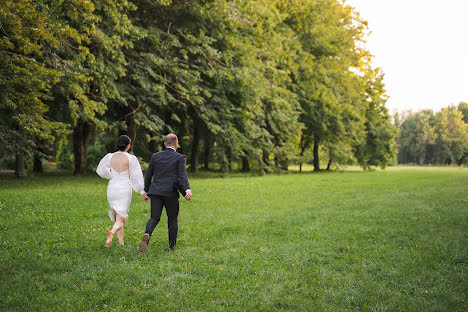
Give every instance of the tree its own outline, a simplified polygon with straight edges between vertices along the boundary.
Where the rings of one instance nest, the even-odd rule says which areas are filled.
[[[460,102],[457,108],[462,114],[463,116],[463,121],[468,124],[468,103],[462,102]]]
[[[2,31],[0,35],[0,103],[0,140],[4,153],[15,153],[17,158],[16,175],[23,175],[25,171],[24,160],[24,155],[35,153],[37,149],[36,141],[40,140],[51,144],[54,138],[53,132],[61,129],[64,125],[50,119],[46,114],[48,108],[46,101],[50,99],[50,87],[57,82],[61,74],[51,66],[47,61],[51,54],[51,50],[58,46],[59,42],[54,34],[56,30],[50,22],[50,17],[47,11],[41,10],[41,5],[34,1],[26,0],[11,1],[5,0],[0,7],[0,24]]]
[[[399,163],[417,162],[419,165],[425,164],[455,164],[462,165],[466,160],[466,156],[468,152],[468,126],[463,120],[463,115],[461,111],[454,106],[449,106],[434,114],[432,110],[424,110],[414,113],[409,113],[400,124],[400,133],[397,141],[399,148]]]
[[[435,143],[435,160],[440,164],[462,164],[466,158],[466,154],[468,153],[468,125],[463,120],[463,114],[454,106],[448,106],[450,107],[440,109],[442,110],[435,115],[435,132],[436,136]]]
[[[71,1],[48,1],[51,11],[55,17],[54,23],[61,29],[66,29],[61,38],[55,61],[56,68],[64,73],[59,82],[53,89],[54,101],[50,105],[57,108],[57,112],[65,111],[65,120],[71,123],[73,131],[74,175],[81,175],[86,173],[87,149],[89,137],[95,127],[103,129],[106,125],[101,117],[107,109],[110,102],[121,100],[122,96],[116,82],[121,77],[125,75],[125,68],[126,62],[122,49],[131,46],[136,31],[128,17],[127,13],[135,7],[127,1],[96,0],[92,2],[84,0],[73,0]]]
[[[296,55],[297,70],[292,74],[292,83],[290,87],[298,96],[298,100],[301,106],[301,115],[299,120],[305,125],[301,140],[301,153],[313,143],[314,170],[320,170],[319,149],[321,144],[336,142],[345,137],[349,139],[359,137],[363,130],[363,120],[362,115],[365,107],[359,100],[359,91],[361,87],[359,72],[361,63],[366,61],[367,53],[359,47],[358,43],[363,41],[365,25],[354,12],[351,8],[333,0],[305,1],[282,1],[282,11],[288,14],[285,23],[293,30],[301,44],[301,48]]]
[[[384,169],[387,164],[394,156],[394,150],[396,130],[390,121],[390,117],[385,105],[387,99],[385,92],[383,81],[383,74],[378,69],[373,71],[370,70],[365,77],[367,80],[366,87],[363,93],[363,100],[367,105],[365,112],[365,138],[355,146],[355,155],[360,165],[365,169],[371,166],[379,166]]]
[[[399,140],[399,162],[404,163],[413,162],[422,165],[428,162],[432,163],[434,158],[433,151],[436,137],[435,136],[434,114],[432,110],[424,110],[419,112],[410,114],[401,122]]]

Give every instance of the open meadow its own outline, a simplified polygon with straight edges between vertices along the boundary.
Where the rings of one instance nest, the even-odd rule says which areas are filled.
[[[167,249],[167,220],[165,213],[154,233],[146,254],[138,254],[138,247],[151,207],[135,192],[128,221],[125,225],[125,246],[119,246],[116,239],[108,250],[103,245],[112,223],[107,216],[106,181],[94,175],[82,178],[56,175],[30,176],[20,179],[4,176],[0,178],[0,311],[293,311],[468,311],[468,169],[427,167],[398,167],[370,172],[354,171],[255,176],[235,174],[227,178],[218,178],[213,174],[203,173],[189,176],[194,196],[189,203],[181,198],[178,245],[173,252]]]

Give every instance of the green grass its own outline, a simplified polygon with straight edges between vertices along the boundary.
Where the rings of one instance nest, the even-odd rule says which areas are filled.
[[[126,246],[120,247],[116,240],[109,250],[103,247],[111,222],[107,216],[106,181],[96,177],[76,178],[60,176],[29,177],[19,180],[7,177],[0,178],[0,310],[43,311],[215,311],[219,310],[240,311],[347,311],[466,311],[468,307],[468,169],[396,167],[372,172],[349,171],[330,173],[311,173],[249,177],[239,175],[229,178],[190,177],[194,198],[189,202],[182,202],[179,220],[179,239],[176,251],[167,250],[167,220],[164,216],[154,233],[146,254],[138,254],[137,248],[149,215],[149,206],[135,193],[125,230]]]

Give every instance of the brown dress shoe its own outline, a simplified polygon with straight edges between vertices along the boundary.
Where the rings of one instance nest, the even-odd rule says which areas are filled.
[[[147,248],[148,243],[150,238],[150,235],[146,233],[145,233],[142,238],[142,240],[139,246],[139,250],[141,253],[145,253]]]

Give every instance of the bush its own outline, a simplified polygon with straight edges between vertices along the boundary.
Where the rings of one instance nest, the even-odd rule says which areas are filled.
[[[91,170],[93,170],[98,167],[99,162],[106,154],[106,149],[104,145],[102,144],[98,144],[93,146],[89,146],[87,152],[87,168]]]
[[[57,168],[62,169],[72,169],[73,167],[74,157],[71,148],[71,143],[69,139],[65,136],[62,136],[59,141],[58,143],[58,147],[56,159]]]
[[[13,155],[1,158],[0,159],[0,169],[13,170],[15,169],[16,159],[14,155]]]

